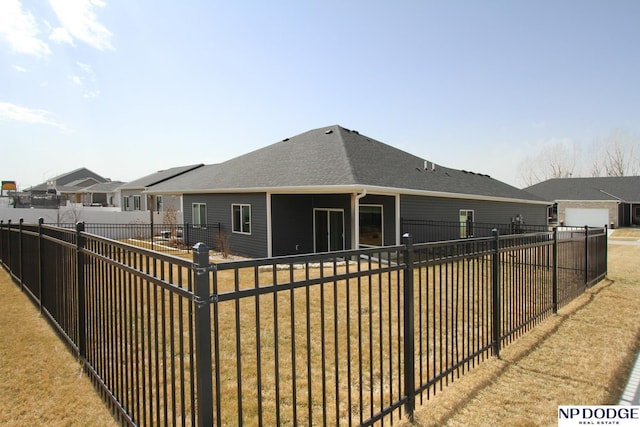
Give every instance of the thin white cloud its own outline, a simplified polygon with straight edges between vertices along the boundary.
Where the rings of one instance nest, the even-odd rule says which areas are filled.
[[[98,90],[85,90],[82,95],[83,98],[88,99],[92,99],[97,97],[100,95],[100,91]]]
[[[21,66],[17,65],[13,65],[12,68],[17,71],[19,72],[26,73],[27,71],[27,69]]]
[[[75,75],[70,75],[69,78],[69,80],[73,83],[78,86],[82,86],[83,84],[83,79],[81,76]]]
[[[114,49],[111,40],[112,34],[100,21],[99,23],[94,9],[106,6],[105,2],[98,0],[48,0],[58,18],[62,26],[61,28],[53,28],[51,35],[52,39],[58,42],[64,42],[73,44],[74,38],[99,50]]]
[[[75,46],[73,39],[66,29],[61,27],[53,28],[49,24],[50,32],[49,39],[57,43],[66,43],[72,46]]]
[[[91,65],[79,62],[76,62],[77,67],[79,68],[78,73],[74,74],[68,76],[69,80],[75,85],[83,90],[82,97],[86,99],[90,99],[95,98],[100,95],[100,91],[91,87],[96,80],[95,74],[92,69]]]
[[[45,110],[37,109],[33,109],[6,102],[0,102],[0,120],[6,120],[32,124],[38,124],[51,126],[65,132],[70,132],[70,130],[63,124],[52,118],[53,114]]]
[[[0,3],[0,40],[5,42],[14,53],[27,54],[39,57],[44,57],[49,55],[51,51],[48,45],[43,41],[38,38],[39,31],[37,23],[31,12],[22,10],[22,3],[18,0],[2,0]]]
[[[76,62],[76,65],[87,74],[93,77],[93,80],[95,75],[94,74],[92,66],[88,64],[80,62]]]

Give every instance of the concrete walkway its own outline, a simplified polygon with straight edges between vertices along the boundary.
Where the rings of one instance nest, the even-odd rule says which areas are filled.
[[[626,387],[620,400],[619,405],[640,405],[640,355],[639,355],[632,370]]]

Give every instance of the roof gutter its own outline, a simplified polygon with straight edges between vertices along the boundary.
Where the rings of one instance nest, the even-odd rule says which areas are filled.
[[[316,194],[332,192],[353,193],[358,193],[364,191],[382,195],[408,195],[425,196],[460,199],[492,201],[546,205],[553,204],[549,201],[525,199],[511,197],[470,194],[446,192],[430,190],[421,190],[401,188],[377,186],[369,186],[365,187],[354,185],[337,185],[333,186],[308,186],[286,187],[254,187],[250,188],[200,189],[196,190],[188,189],[159,190],[152,187],[142,193],[163,194],[186,194],[223,193],[261,193],[282,194],[307,194],[311,193]]]
[[[624,203],[627,203],[624,199],[614,195],[604,190],[600,189],[599,191]]]

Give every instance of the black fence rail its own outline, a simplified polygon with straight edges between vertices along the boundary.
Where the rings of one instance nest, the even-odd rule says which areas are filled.
[[[187,223],[179,224],[145,223],[120,224],[98,223],[85,223],[86,232],[111,239],[116,240],[150,249],[154,251],[171,253],[190,252],[195,244],[199,242],[205,243],[214,250],[221,250],[225,240],[221,234],[223,231],[220,223],[206,224],[197,226]],[[69,229],[75,229],[76,223],[60,223],[56,226]]]
[[[418,220],[414,219],[401,218],[401,229],[411,235],[416,243],[431,242],[484,237],[488,237],[492,236],[494,230],[498,230],[501,235],[530,233],[550,231],[550,227],[546,225],[529,225],[515,220],[508,224],[500,223],[482,223],[471,221],[457,222],[453,221]]]
[[[58,329],[121,420],[132,425],[357,425],[392,424],[412,416],[416,405],[424,401],[543,320],[606,275],[607,229],[577,229],[505,235],[441,242],[415,244],[409,236],[398,246],[211,264],[207,244],[196,244],[192,262],[84,232],[81,225],[73,231],[43,225],[0,224],[0,261]]]

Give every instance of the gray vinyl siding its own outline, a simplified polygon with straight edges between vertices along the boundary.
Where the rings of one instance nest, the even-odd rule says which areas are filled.
[[[465,209],[474,211],[474,221],[478,223],[486,223],[509,224],[515,216],[522,214],[525,224],[534,225],[547,225],[547,206],[538,204],[459,199],[438,198],[414,196],[401,196],[401,218],[409,220],[426,220],[459,222],[459,210]]]
[[[309,253],[313,252],[314,245],[313,232],[313,207],[311,195],[272,195],[272,229],[273,237],[272,241],[273,255],[275,256],[288,255],[300,253]]]
[[[180,212],[182,210],[181,203],[181,195],[163,195],[163,212],[167,212],[170,208],[176,212]],[[189,220],[191,217],[189,215]],[[188,207],[191,209],[191,206]]]
[[[274,256],[289,255],[300,253],[312,253],[314,249],[314,226],[313,221],[314,209],[341,209],[344,213],[344,240],[345,248],[351,248],[351,194],[302,194],[300,195],[272,195],[272,251]]]
[[[221,230],[228,239],[230,246],[230,252],[234,254],[258,258],[267,256],[267,226],[266,193],[243,193],[239,194],[218,194],[184,195],[184,220],[189,223],[193,222],[192,203],[204,203],[207,207],[207,224],[221,224]],[[243,204],[251,206],[251,234],[232,233],[232,204]]]
[[[134,189],[130,190],[121,190],[121,210],[134,211],[134,196],[140,197],[140,211],[147,211],[147,195],[142,193],[143,189]],[[128,209],[125,209],[125,205],[124,201],[125,197],[129,199],[129,205]]]

